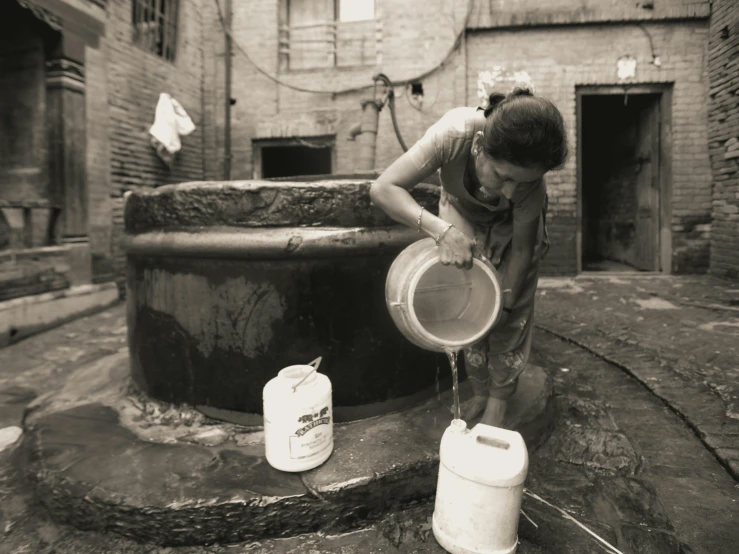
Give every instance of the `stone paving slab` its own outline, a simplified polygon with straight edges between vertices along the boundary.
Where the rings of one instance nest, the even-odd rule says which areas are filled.
[[[156,402],[137,393],[130,383],[127,351],[124,347],[117,352],[91,361],[68,373],[60,386],[29,402],[23,422],[25,433],[18,462],[53,518],[80,528],[116,533],[145,542],[167,545],[234,543],[257,537],[287,536],[319,530],[337,532],[361,527],[410,502],[433,497],[438,473],[438,445],[441,434],[450,421],[451,390],[411,410],[334,426],[334,453],[321,467],[301,473],[285,473],[274,469],[265,461],[263,431],[208,419],[195,410]],[[551,380],[542,368],[532,368],[524,377],[512,403],[508,425],[521,430],[532,451],[551,429]],[[471,389],[463,382],[462,397],[471,396]]]
[[[682,417],[735,479],[739,478],[739,285],[706,277],[650,276],[622,273],[617,275],[583,276],[572,279],[543,279],[538,293],[537,316],[539,328],[587,349],[631,374]]]
[[[734,553],[739,542],[739,487],[679,416],[629,374],[580,348],[540,331],[535,338],[535,360],[551,369],[562,418],[551,436],[532,458],[527,487],[569,511],[577,519],[614,540],[613,544],[626,553]],[[590,553],[598,551],[576,536],[568,535],[572,552]],[[545,508],[527,498],[523,508],[536,522]],[[543,547],[551,540],[549,532],[540,529],[542,542],[536,542],[536,533],[523,535]],[[552,522],[544,517],[545,526]]]
[[[552,375],[559,408],[555,429],[571,427],[579,432],[560,432],[532,453],[527,488],[565,510],[627,554],[733,554],[739,542],[736,503],[736,484],[677,415],[628,373],[544,332],[536,334],[533,361]],[[327,552],[402,554],[444,554],[431,535],[429,521],[434,506],[429,501],[414,503],[349,534],[324,530],[288,538],[263,539],[228,545],[161,547],[147,543],[136,543],[116,533],[85,531],[55,523],[19,478],[17,468],[23,464],[9,465],[9,459],[24,452],[18,449],[0,452],[0,552],[54,554],[227,554]],[[590,554],[603,551],[592,537],[552,509],[526,496],[522,507],[534,523],[522,516],[519,524],[520,554]],[[86,379],[78,375],[76,381],[88,381],[90,388],[100,387],[107,374],[97,381],[91,377],[105,368],[102,359],[115,353],[116,349],[92,361],[89,352],[83,356],[64,349],[59,352],[68,356],[57,364],[38,357],[44,368],[20,359],[26,354],[20,349],[9,359],[19,365],[8,374],[0,370],[1,390],[11,382],[23,383],[41,397],[34,405],[45,402],[43,394],[53,389],[60,393],[80,367],[68,360],[76,356],[90,366]],[[114,317],[100,315],[67,325],[59,334],[41,335],[28,352],[53,353],[59,345],[68,345],[66,334],[77,333],[79,343],[99,353],[101,329],[115,330]],[[602,455],[602,451],[578,449],[583,430],[588,433],[611,433],[624,446],[621,460]],[[234,433],[229,440],[211,434],[209,451],[220,452],[224,444],[241,444],[247,453],[259,450],[258,433]],[[139,431],[154,440],[159,436],[157,421],[179,422],[171,412],[153,414],[154,405],[143,404],[150,427]],[[189,421],[190,427],[177,428],[177,442],[195,439],[203,429],[198,421]],[[428,436],[439,432],[430,428],[434,415],[430,413],[414,414],[413,421]],[[34,422],[47,415],[39,406],[27,416]],[[79,409],[80,403],[57,404],[58,411]],[[16,408],[6,421],[11,422],[19,415]],[[131,408],[123,416],[142,413]],[[449,416],[440,411],[437,418]],[[22,365],[27,371],[16,371]]]
[[[703,425],[708,434],[700,440],[670,403],[647,388],[648,373],[639,379],[631,378],[628,371],[589,354],[572,342],[564,342],[545,332],[536,333],[534,362],[554,375],[554,389],[561,407],[555,435],[532,455],[527,486],[618,546],[625,554],[658,553],[734,554],[738,543],[737,485],[706,447],[714,439],[713,448],[736,448],[731,419]],[[434,506],[426,502],[413,504],[353,533],[316,532],[285,539],[263,539],[232,545],[165,547],[135,543],[115,533],[86,532],[50,521],[46,510],[25,489],[9,459],[23,451],[0,451],[0,552],[75,554],[201,554],[331,552],[443,553],[429,534],[428,519]],[[0,391],[12,386],[20,387],[19,394],[6,395],[0,401],[11,399],[2,424],[20,423],[22,404],[34,394],[63,389],[70,375],[82,366],[115,354],[125,343],[125,324],[120,306],[0,350]],[[702,304],[689,307],[691,321],[705,328],[697,339],[686,333],[672,346],[665,336],[681,319],[663,317],[670,309],[657,314],[665,327],[644,327],[651,308],[637,307],[616,317],[620,333],[633,320],[634,328],[625,337],[669,359],[683,351],[694,358],[692,365],[660,364],[652,368],[673,367],[678,375],[701,375],[719,388],[729,379],[720,369],[730,366],[732,343],[725,333],[703,332],[733,328],[714,325],[716,313],[730,323],[733,312],[710,307],[721,301],[731,308],[731,294],[706,288],[706,297],[694,297],[685,292],[679,301]],[[523,508],[537,526],[522,517],[520,521],[521,554],[590,554],[601,551],[591,537],[547,507],[525,496]],[[545,282],[537,309],[544,317],[579,314],[568,307],[581,303],[577,291],[553,294]],[[613,433],[623,445],[621,458],[604,456],[600,450],[580,448],[583,429],[592,434]],[[605,313],[597,327],[608,330],[606,318],[615,311],[615,302],[600,304],[593,293],[584,296]],[[233,434],[230,440],[256,450],[253,433]],[[649,298],[636,296],[648,288],[638,283],[633,289],[636,299],[649,302]],[[416,418],[427,432],[428,414]],[[709,349],[717,344],[719,353],[712,361]],[[653,278],[667,284],[677,278]],[[564,425],[581,431],[559,431]],[[155,436],[156,424],[148,430]]]

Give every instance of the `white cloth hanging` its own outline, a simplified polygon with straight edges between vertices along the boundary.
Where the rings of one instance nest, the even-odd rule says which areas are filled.
[[[195,129],[195,125],[179,102],[166,93],[161,93],[155,110],[155,120],[149,131],[152,145],[156,149],[158,154],[167,165],[171,166],[175,153],[181,149],[181,143],[180,136],[189,135]]]

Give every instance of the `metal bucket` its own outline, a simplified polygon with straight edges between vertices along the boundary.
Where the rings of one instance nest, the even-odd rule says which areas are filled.
[[[441,264],[434,239],[422,239],[404,249],[394,261],[388,273],[385,292],[388,309],[397,327],[411,342],[424,349],[433,351],[458,350],[473,344],[483,338],[497,322],[502,308],[502,294],[499,277],[491,265],[477,258],[473,258],[473,268],[466,270]]]

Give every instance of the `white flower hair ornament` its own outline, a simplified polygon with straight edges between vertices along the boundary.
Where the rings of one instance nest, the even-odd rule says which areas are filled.
[[[528,92],[532,95],[535,95],[535,89],[532,78],[526,71],[518,71],[512,72],[501,66],[495,66],[489,71],[482,71],[478,73],[477,86],[477,93],[479,105],[483,108],[487,108],[489,104],[489,97],[492,92],[504,92],[506,88],[510,85],[509,93],[518,90],[524,90]]]
[[[514,81],[513,85],[511,89],[511,93],[519,91],[523,91],[527,92],[532,95],[535,95],[535,89],[532,78],[527,73],[522,71],[514,73]]]

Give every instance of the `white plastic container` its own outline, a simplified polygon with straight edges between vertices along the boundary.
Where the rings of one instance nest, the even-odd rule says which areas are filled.
[[[463,420],[453,420],[442,437],[440,449],[440,464],[432,528],[436,539],[443,548],[453,554],[512,554],[516,552],[518,541],[517,530],[524,483],[528,469],[528,453],[523,439],[519,433],[478,423],[472,430],[468,430]]]
[[[329,458],[333,450],[333,431],[332,390],[329,378],[317,372],[317,365],[296,365],[282,369],[277,376],[268,382],[263,389],[264,437],[267,462],[273,467],[281,471],[292,472],[304,471],[317,467]]]

